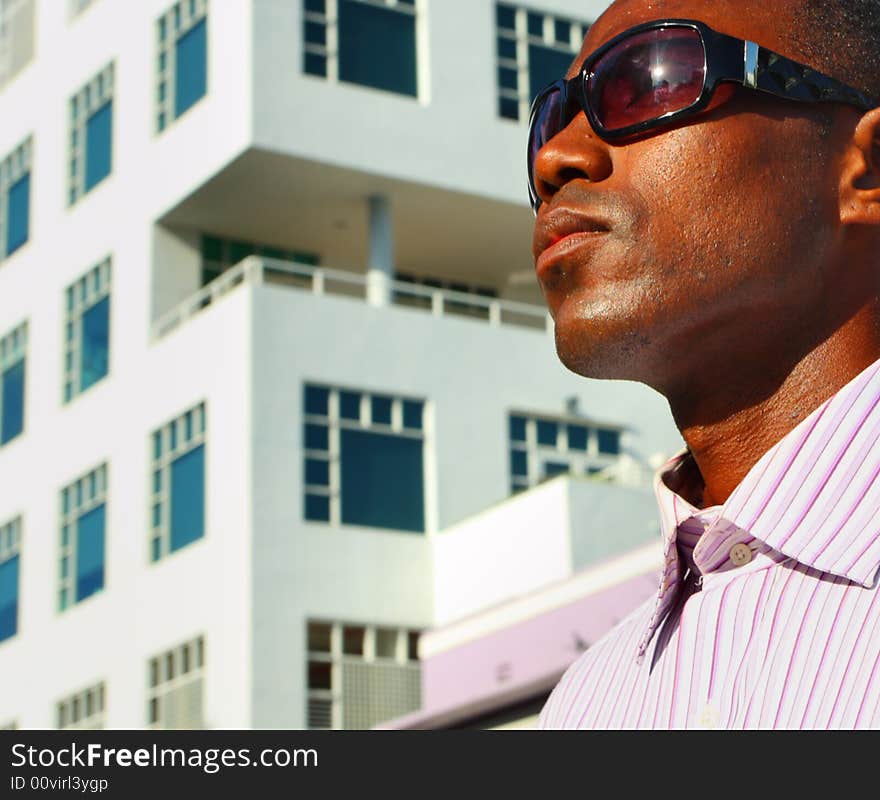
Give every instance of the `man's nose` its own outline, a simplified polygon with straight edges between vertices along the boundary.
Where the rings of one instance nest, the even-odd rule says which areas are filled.
[[[606,144],[595,135],[584,113],[580,111],[568,125],[541,148],[536,157],[534,167],[535,188],[541,201],[546,204],[568,183],[575,180],[585,180],[594,183],[607,179],[613,171],[611,155]]]

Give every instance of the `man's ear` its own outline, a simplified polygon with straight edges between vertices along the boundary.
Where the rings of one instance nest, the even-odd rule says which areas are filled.
[[[840,197],[840,215],[842,224],[857,224],[880,225],[880,108],[874,108],[863,115],[854,132],[849,149],[844,156],[841,174]]]

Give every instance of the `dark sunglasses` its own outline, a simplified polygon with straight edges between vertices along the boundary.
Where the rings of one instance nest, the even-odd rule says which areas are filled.
[[[544,88],[532,103],[528,133],[527,162],[530,203],[536,214],[541,202],[535,185],[534,166],[538,151],[569,124],[582,109],[598,137],[612,143],[677,123],[707,107],[719,83],[728,81],[790,100],[813,102],[836,102],[851,105],[865,111],[875,106],[864,94],[830,77],[749,41],[718,33],[699,21],[674,19],[646,23],[634,27],[617,36],[587,57],[577,75],[569,80],[561,79]]]

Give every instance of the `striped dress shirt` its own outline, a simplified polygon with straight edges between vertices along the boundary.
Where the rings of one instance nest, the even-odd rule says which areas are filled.
[[[880,360],[852,380],[762,456],[724,504],[700,510],[682,497],[699,497],[703,481],[687,450],[666,463],[654,480],[663,537],[665,566],[657,594],[586,651],[565,673],[540,714],[540,728],[879,728],[880,716],[880,484]]]

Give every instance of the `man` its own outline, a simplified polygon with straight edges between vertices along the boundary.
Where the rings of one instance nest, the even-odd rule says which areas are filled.
[[[537,275],[555,323],[557,354],[568,368],[587,377],[643,381],[665,395],[688,448],[663,468],[655,482],[665,546],[665,570],[656,596],[588,650],[565,674],[540,715],[540,727],[753,728],[880,727],[880,197],[880,59],[880,4],[874,0],[617,0],[592,27],[567,78],[536,100],[529,147],[530,188],[537,215],[534,242]]]

